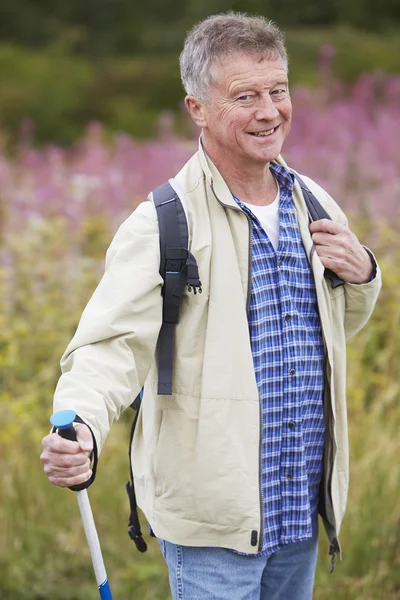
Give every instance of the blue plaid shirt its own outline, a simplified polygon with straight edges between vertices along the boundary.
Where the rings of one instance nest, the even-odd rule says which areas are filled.
[[[317,509],[323,464],[323,451],[325,430],[323,408],[324,370],[324,348],[313,276],[301,239],[292,198],[293,190],[293,176],[286,168],[271,163],[270,169],[278,182],[280,190],[279,209],[279,242],[276,252],[259,222],[248,207],[235,198],[238,205],[250,216],[252,229],[252,286],[248,318],[253,359],[261,406],[261,490],[263,506],[263,543],[261,553],[252,556],[269,555],[283,545],[308,539],[312,536],[311,517]]]

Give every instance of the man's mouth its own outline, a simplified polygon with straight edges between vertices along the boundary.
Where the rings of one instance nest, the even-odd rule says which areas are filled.
[[[249,134],[254,136],[257,137],[266,137],[272,135],[276,130],[279,126],[276,127],[268,130],[267,130],[256,132],[249,132]]]

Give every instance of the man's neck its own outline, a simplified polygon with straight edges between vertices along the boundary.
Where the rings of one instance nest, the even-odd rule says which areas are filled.
[[[272,203],[276,198],[279,189],[275,178],[272,174],[269,167],[269,163],[264,164],[248,165],[247,168],[243,168],[243,164],[237,165],[231,161],[217,158],[217,156],[213,156],[213,152],[204,147],[206,153],[217,168],[222,176],[232,194],[245,203],[257,205],[267,205]]]
[[[262,206],[271,204],[276,198],[279,188],[276,180],[269,169],[269,165],[266,167],[267,171],[262,179],[256,180],[250,177],[246,179],[242,176],[237,177],[228,175],[221,173],[232,194],[244,202],[250,204]]]

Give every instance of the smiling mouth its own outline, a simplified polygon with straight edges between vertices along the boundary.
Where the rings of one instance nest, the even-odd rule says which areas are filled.
[[[251,135],[255,137],[267,137],[271,135],[277,130],[279,126],[275,126],[277,127],[271,129],[258,132],[249,132],[249,135]]]

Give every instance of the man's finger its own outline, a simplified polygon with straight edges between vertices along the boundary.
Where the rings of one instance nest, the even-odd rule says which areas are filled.
[[[351,260],[354,254],[347,246],[336,244],[330,243],[332,244],[315,243],[314,241],[317,254],[321,257],[322,256],[328,256],[346,261]]]
[[[42,441],[43,449],[52,452],[63,454],[79,454],[82,450],[78,442],[67,440],[55,433],[51,433],[46,436]]]
[[[313,233],[320,232],[327,233],[335,235],[343,232],[347,229],[345,226],[328,219],[320,219],[322,220],[315,221],[310,224],[310,232]]]
[[[43,464],[49,464],[60,468],[80,466],[88,463],[89,459],[88,453],[84,452],[80,452],[79,454],[69,454],[47,451],[49,450],[44,450],[41,455],[40,458]]]
[[[84,463],[80,465],[75,465],[61,466],[54,464],[45,464],[44,469],[45,473],[49,476],[68,477],[76,476],[88,472],[90,469],[90,460],[86,459]]]
[[[54,475],[50,475],[48,478],[51,483],[60,487],[69,487],[77,485],[84,483],[90,479],[92,475],[92,471],[90,470],[82,474],[72,477],[61,477]]]
[[[51,433],[42,439],[42,445],[44,450],[48,450],[54,452],[69,454],[76,454],[82,451],[90,453],[93,451],[93,438],[90,429],[85,424],[76,424],[75,426],[77,441],[71,441],[63,438],[55,433]]]
[[[77,438],[78,443],[83,451],[91,453],[93,450],[93,439],[92,434],[88,426],[84,424],[78,423],[75,427]]]
[[[334,242],[338,239],[333,237],[333,234],[329,233],[324,233],[319,231],[315,233],[312,233],[312,238],[314,245],[319,246],[329,246],[338,245]]]

